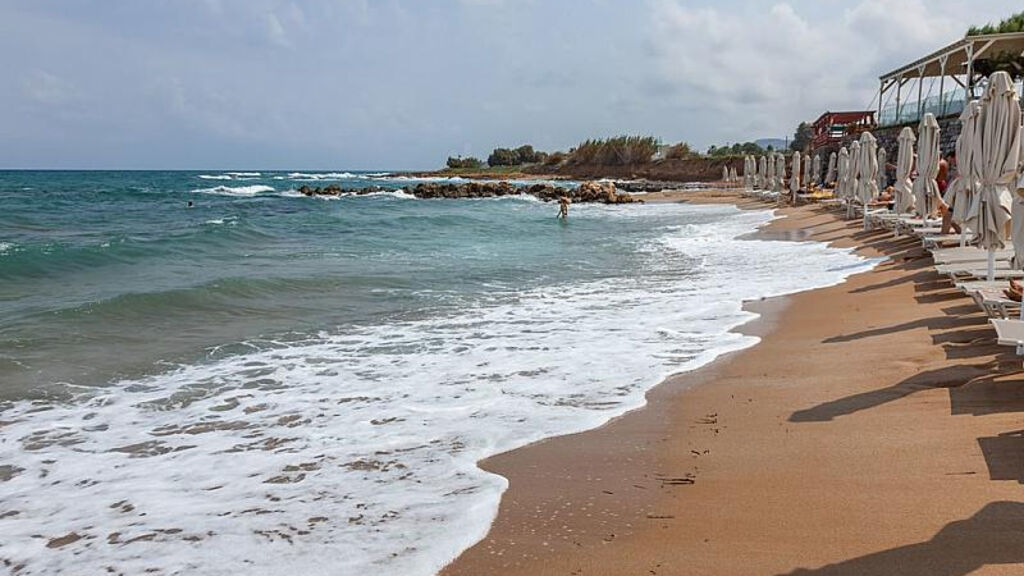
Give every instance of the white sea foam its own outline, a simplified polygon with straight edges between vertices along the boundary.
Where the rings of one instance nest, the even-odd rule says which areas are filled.
[[[260,177],[262,174],[259,172],[227,172],[226,174],[231,176],[238,177]]]
[[[14,248],[14,244],[12,243],[4,242],[0,242],[0,254],[2,254],[6,253],[10,251]]]
[[[199,189],[193,190],[193,192],[217,195],[244,197],[251,197],[263,193],[273,192],[276,190],[273,187],[264,185],[252,185],[250,186],[241,186],[235,187],[223,186],[219,186],[212,188]]]
[[[233,179],[231,175],[224,174],[216,175],[204,175],[206,174],[197,176],[199,179],[210,180],[221,180],[219,181],[231,180]]]
[[[335,180],[354,179],[359,177],[359,176],[349,172],[310,173],[294,172],[288,174],[288,178],[293,180],[306,181]]]
[[[154,567],[165,573],[246,574],[431,574],[486,533],[507,481],[476,468],[478,459],[546,437],[592,428],[643,403],[645,391],[669,374],[701,366],[721,354],[753,345],[758,339],[729,331],[755,317],[740,308],[743,301],[832,284],[874,265],[848,252],[818,244],[734,239],[770,219],[766,212],[742,212],[728,206],[574,207],[573,219],[644,218],[648,210],[677,210],[680,217],[719,215],[708,224],[685,224],[642,247],[637,256],[646,274],[526,291],[453,315],[324,333],[303,342],[250,341],[253,351],[135,382],[125,382],[77,404],[43,406],[21,401],[0,414],[5,422],[0,461],[16,470],[13,478],[0,484],[0,530],[4,535],[3,557],[25,566],[24,573],[99,573],[107,567],[133,575]],[[74,533],[81,539],[49,550],[49,540]]]

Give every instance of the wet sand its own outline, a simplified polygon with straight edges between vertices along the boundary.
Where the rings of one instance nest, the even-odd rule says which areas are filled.
[[[816,206],[781,210],[788,217],[772,222],[761,234],[774,239],[827,241],[842,247],[859,246],[863,256],[888,258],[873,271],[851,277],[843,285],[750,304],[762,317],[740,330],[764,338],[758,346],[726,356],[699,370],[671,378],[648,394],[649,405],[587,433],[552,439],[486,460],[482,466],[511,480],[490,535],[446,568],[445,576],[497,574],[520,575],[898,575],[931,576],[1024,574],[1024,375],[1012,349],[996,347],[994,333],[976,306],[931,271],[931,261],[912,239],[894,240],[888,232],[867,233]],[[729,193],[650,194],[648,201],[730,202],[749,207],[765,207]]]

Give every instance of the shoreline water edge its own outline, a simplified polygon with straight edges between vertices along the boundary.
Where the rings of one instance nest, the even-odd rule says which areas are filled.
[[[1011,442],[1023,402],[1000,358],[1004,353],[985,335],[986,316],[957,317],[956,292],[927,271],[929,259],[913,241],[871,232],[813,205],[786,209],[755,235],[764,238],[812,241],[853,250],[879,264],[832,285],[745,304],[761,316],[734,329],[761,338],[757,345],[723,355],[695,370],[672,376],[648,392],[646,405],[591,431],[548,440],[482,461],[482,468],[509,478],[510,485],[489,535],[446,567],[442,574],[564,575],[667,574],[710,575],[792,574],[824,576],[957,573],[1013,574],[1024,558],[1020,553],[1024,505],[1019,489],[1024,470],[1014,470],[1019,443]],[[652,194],[648,201],[727,203],[756,210],[774,207],[741,197],[737,191],[708,191],[685,195]]]
[[[188,551],[198,546],[222,549],[222,561],[272,571],[276,559],[296,565],[318,550],[348,551],[331,570],[382,567],[403,573],[433,573],[488,531],[506,480],[477,468],[477,461],[544,438],[593,429],[644,404],[645,393],[670,373],[689,370],[757,341],[733,330],[755,318],[740,302],[802,291],[810,285],[832,285],[874,263],[821,244],[742,239],[774,219],[769,211],[678,205],[574,208],[570,231],[606,239],[609,224],[625,242],[622,263],[640,261],[636,279],[607,277],[606,265],[596,266],[594,279],[555,294],[543,285],[502,296],[469,316],[425,317],[387,326],[409,337],[377,339],[373,330],[256,340],[240,350],[217,348],[213,357],[166,373],[140,376],[72,403],[59,399],[8,403],[3,416],[6,442],[3,523],[12,538],[6,559],[42,558],[27,569],[109,564],[129,569],[218,568],[193,564]],[[545,206],[510,198],[491,209],[479,202],[431,203],[387,196],[325,204],[350,214],[347,202],[365,202],[372,215],[426,209],[428,218],[473,218],[501,207],[502,213],[547,230]],[[197,234],[250,225],[255,211],[294,213],[294,200],[258,194],[215,200],[225,213],[197,215]],[[400,371],[427,376],[441,374],[463,389],[456,394],[386,367],[404,357]],[[482,320],[500,331],[443,343],[439,336],[460,334]],[[135,482],[156,474],[167,479],[156,494]],[[488,380],[473,379],[482,368],[456,361],[468,354],[487,365]],[[227,459],[244,475],[231,478],[211,463]],[[378,382],[386,376],[397,389],[385,396]],[[438,341],[438,350],[410,351],[431,340]],[[163,566],[153,566],[152,549],[163,551]],[[112,313],[91,305],[88,317]],[[33,476],[50,479],[29,491]],[[176,504],[153,509],[157,500]],[[453,525],[478,529],[452,531]]]

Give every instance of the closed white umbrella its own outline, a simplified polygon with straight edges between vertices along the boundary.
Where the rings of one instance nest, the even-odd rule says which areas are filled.
[[[800,152],[795,152],[792,156],[792,165],[791,174],[789,182],[789,186],[792,197],[792,202],[795,206],[797,202],[797,196],[801,186],[800,186],[802,159]]]
[[[974,162],[975,149],[978,145],[978,127],[981,110],[980,102],[972,101],[967,103],[960,117],[961,131],[956,144],[958,171],[958,177],[952,187],[952,220],[961,226],[961,246],[966,246],[967,234],[967,228],[966,224],[973,198],[979,187],[979,179]]]
[[[813,181],[813,174],[811,157],[808,153],[802,156],[802,166],[804,171],[804,175],[801,183],[803,188],[809,193],[811,189]]]
[[[972,163],[977,168],[980,179],[980,186],[972,204],[968,224],[975,233],[979,246],[989,251],[989,280],[994,280],[994,252],[1005,247],[1005,231],[1013,201],[1008,186],[1014,179],[1020,154],[1020,111],[1013,85],[1008,74],[1004,72],[996,72],[991,76],[989,86],[982,101],[978,129],[979,136]]]
[[[785,186],[786,172],[786,164],[785,157],[782,153],[778,153],[775,158],[776,164],[776,191],[781,193]]]
[[[737,183],[739,179],[738,176],[737,171],[735,167],[730,167],[730,179],[731,183]]]
[[[910,127],[904,127],[901,131],[898,138],[898,152],[896,168],[896,181],[894,186],[896,199],[896,211],[900,214],[906,214],[912,212],[914,207],[913,183],[911,179],[914,162],[914,146],[917,138]]]
[[[878,174],[877,183],[878,189],[881,193],[885,189],[888,182],[887,162],[888,158],[887,150],[883,147],[879,145],[877,154]]]
[[[939,194],[937,179],[941,155],[940,150],[939,125],[933,113],[927,113],[921,120],[918,132],[918,155],[917,178],[914,182],[913,187],[916,209],[922,218],[929,218],[936,209],[936,200]]]
[[[860,137],[860,166],[858,172],[860,177],[858,185],[858,194],[863,206],[863,222],[865,231],[869,229],[868,206],[878,193],[878,151],[876,138],[869,132],[865,130]]]
[[[815,154],[813,161],[813,169],[812,180],[815,184],[820,185],[822,184],[821,180],[822,174],[822,165],[821,158],[820,154]]]
[[[728,166],[724,166],[723,168],[723,172],[722,181],[728,183],[730,178]]]
[[[839,152],[837,162],[837,196],[842,199],[846,199],[847,189],[849,185],[851,167],[849,150],[845,147],[842,147]]]
[[[758,188],[763,190],[767,188],[768,178],[768,173],[766,157],[763,154],[759,159],[759,166],[758,170],[760,182]]]
[[[764,158],[766,167],[766,184],[765,189],[771,191],[775,191],[776,187],[776,177],[774,156],[770,154]]]
[[[855,208],[854,203],[859,189],[861,152],[860,142],[856,140],[850,144],[850,155],[848,177],[848,181],[846,189],[847,201],[847,219],[853,219],[855,212]]]
[[[837,183],[838,173],[838,168],[837,164],[838,160],[838,155],[836,152],[832,152],[829,157],[829,158],[826,176],[824,184],[827,186],[833,186],[836,181]]]

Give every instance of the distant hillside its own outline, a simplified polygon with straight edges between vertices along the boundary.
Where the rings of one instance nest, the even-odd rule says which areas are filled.
[[[754,142],[762,148],[766,148],[769,146],[773,147],[774,150],[782,150],[787,148],[788,144],[785,139],[771,138],[764,139],[759,139]]]

